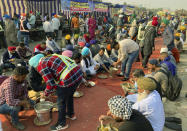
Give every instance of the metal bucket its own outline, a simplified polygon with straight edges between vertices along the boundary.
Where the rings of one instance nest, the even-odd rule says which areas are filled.
[[[34,123],[37,125],[45,125],[50,123],[51,121],[51,109],[52,109],[54,104],[52,102],[46,101],[42,101],[44,102],[41,102],[35,105],[34,107],[36,114],[37,112],[37,117],[35,119]]]

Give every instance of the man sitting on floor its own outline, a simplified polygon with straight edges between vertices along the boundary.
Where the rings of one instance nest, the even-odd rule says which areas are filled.
[[[0,114],[9,114],[11,117],[11,122],[14,127],[19,130],[21,130],[25,129],[25,127],[19,120],[18,114],[21,109],[21,107],[30,108],[30,102],[32,102],[28,99],[27,82],[26,80],[25,80],[28,73],[28,71],[25,67],[21,66],[17,67],[16,67],[14,71],[12,76],[3,81],[3,82],[0,86]]]
[[[34,48],[34,52],[35,54],[38,53],[44,53],[46,50],[46,42],[42,42],[41,44],[37,44]]]
[[[59,45],[53,40],[52,36],[48,35],[47,37],[46,44],[47,48],[52,51],[54,52],[52,53],[57,53],[57,54],[61,52]]]
[[[149,76],[154,78],[160,85],[161,86],[162,94],[167,91],[169,87],[168,82],[168,76],[162,72],[166,72],[167,74],[167,70],[162,67],[161,66],[157,60],[155,59],[153,59],[149,61],[148,66],[149,71],[150,69],[150,74]]]
[[[16,49],[16,50],[19,55],[21,59],[27,59],[31,58],[32,54],[32,52],[30,48],[26,46],[25,45],[25,44],[21,42],[17,48]],[[27,56],[27,52],[31,53],[30,54],[30,55]]]
[[[110,99],[109,98],[108,105],[109,109],[110,109],[107,113],[107,115],[101,115],[99,119],[99,121],[106,125],[107,124],[111,124],[111,126],[116,128],[120,131],[153,131],[153,129],[150,123],[145,117],[144,115],[143,115],[138,111],[134,109],[132,109],[132,105],[131,104],[128,100],[127,98],[120,96],[115,96]]]
[[[20,57],[16,51],[16,47],[8,47],[8,50],[4,52],[3,57],[2,61],[3,59],[3,64],[1,65],[2,69],[6,69],[10,68],[14,69],[16,67],[15,63],[16,59],[20,59]]]
[[[90,56],[90,52],[89,48],[85,47],[82,49],[82,53],[83,59],[81,61],[82,70],[85,78],[87,78],[87,76],[92,75],[96,75],[97,70],[100,68],[99,62],[98,64],[95,60],[92,60],[94,59]]]
[[[143,78],[139,78],[137,82],[138,88],[138,94],[130,95],[127,96],[127,98],[131,101],[136,103],[131,107],[136,110],[137,110],[143,114],[150,122],[154,130],[155,131],[163,131],[163,129],[165,121],[165,116],[164,111],[163,104],[161,100],[161,98],[159,94],[155,89],[157,88],[156,84],[152,79],[145,77],[141,77]],[[136,101],[133,101],[134,100]]]
[[[175,76],[177,74],[176,67],[173,61],[172,60],[170,55],[169,57],[168,50],[167,48],[162,48],[160,52],[160,56],[159,60],[162,61],[160,63],[162,67],[168,71],[170,71],[173,76]]]
[[[109,68],[114,62],[107,57],[104,53],[105,52],[105,48],[101,48],[99,52],[94,58],[95,61],[99,63],[102,67],[102,69],[103,69],[109,73],[110,73]]]
[[[80,54],[77,50],[77,52],[74,52],[72,58],[75,62],[75,63],[81,67],[82,69],[81,64],[82,57],[81,52]],[[88,81],[83,77],[82,80],[86,87],[90,87],[90,85]]]

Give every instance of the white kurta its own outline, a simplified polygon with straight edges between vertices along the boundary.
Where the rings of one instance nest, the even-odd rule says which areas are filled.
[[[89,65],[90,65],[90,64],[91,61],[91,66],[88,66],[88,67],[87,69],[86,64],[84,60],[81,61],[81,65],[82,69],[83,72],[90,71],[91,75],[95,75],[97,71],[97,70],[94,69],[96,65],[99,65],[99,63],[98,63],[94,60],[93,60],[92,56],[90,61],[89,63],[89,61],[87,58],[88,64]]]
[[[148,95],[147,98],[144,99],[140,101],[135,103],[132,107],[132,108],[137,110],[141,112],[150,122],[154,130],[155,131],[163,131],[165,121],[165,117],[163,104],[160,97],[159,93],[156,91],[154,91]],[[131,101],[133,101],[137,100],[137,96],[139,95],[130,95],[126,97]]]

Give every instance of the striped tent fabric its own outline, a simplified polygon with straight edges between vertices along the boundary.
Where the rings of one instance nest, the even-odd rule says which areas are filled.
[[[0,18],[1,20],[5,13],[6,14],[7,14],[11,16],[12,18],[14,14],[14,13],[19,14],[23,13],[27,13],[28,9],[27,11],[28,7],[27,9],[27,1],[25,0],[0,0]]]
[[[40,12],[42,16],[43,15],[44,16],[45,14],[49,14],[50,17],[52,13],[54,13],[58,14],[61,10],[61,4],[60,0],[28,0],[28,7],[29,11],[32,11],[36,13],[36,12]]]

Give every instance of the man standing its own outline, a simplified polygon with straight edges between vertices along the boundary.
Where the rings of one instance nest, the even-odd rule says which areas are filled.
[[[79,34],[79,17],[77,13],[76,16],[72,18],[71,24],[73,31],[74,34]]]
[[[36,18],[36,17],[32,11],[30,11],[31,16],[30,17],[29,22],[32,28],[35,28]]]
[[[117,29],[116,34],[121,33],[123,26],[124,26],[123,21],[123,16],[124,15],[120,14],[118,19],[117,22]]]
[[[89,18],[88,22],[89,30],[90,38],[91,40],[95,38],[95,33],[96,25],[96,21],[94,17],[94,15],[93,15]]]
[[[118,43],[114,43],[113,48],[116,48],[114,49],[119,50],[118,58],[117,62],[114,63],[114,66],[116,66],[120,64],[122,64],[121,73],[117,76],[123,77],[124,75],[124,79],[122,79],[122,81],[126,81],[129,80],[129,77],[132,65],[134,61],[137,57],[139,52],[139,45],[134,41],[130,39],[125,39],[123,40]]]
[[[20,28],[21,37],[24,37],[24,44],[27,46],[29,46],[29,29],[31,29],[31,27],[26,17],[26,14],[22,14],[20,21],[18,24],[19,30]],[[20,40],[19,42],[21,42]]]
[[[58,33],[60,25],[60,20],[58,19],[56,14],[55,14],[53,19],[52,20],[53,30],[54,30],[56,41],[58,38]]]
[[[3,16],[5,17],[5,28],[4,33],[6,38],[6,42],[8,46],[11,46],[16,43],[17,39],[16,38],[16,27],[14,23],[10,18],[11,17],[7,15]]]
[[[7,47],[5,39],[4,30],[0,22],[0,49],[2,49],[2,45],[6,50]]]
[[[46,36],[49,35],[53,36],[53,31],[54,33],[52,22],[51,24],[50,20],[48,15],[46,18],[46,20],[43,24],[43,28]]]
[[[14,127],[19,130],[24,130],[25,128],[25,127],[19,120],[18,114],[21,109],[21,107],[30,108],[30,105],[28,95],[27,86],[27,81],[25,80],[28,73],[28,70],[25,68],[27,67],[16,67],[14,71],[12,76],[7,78],[3,82],[0,86],[0,114],[9,114],[11,117],[11,122]]]
[[[51,131],[55,131],[62,130],[68,128],[68,126],[66,123],[66,118],[73,120],[77,119],[74,113],[73,99],[73,95],[76,89],[79,85],[81,83],[83,74],[79,66],[71,59],[65,56],[60,55],[56,55],[56,54],[51,56],[45,57],[41,54],[38,54],[30,59],[29,64],[31,66],[35,68],[42,76],[46,84],[46,88],[45,90],[42,98],[44,98],[56,90],[56,93],[58,97],[57,101],[58,105],[58,121],[55,125],[51,126]],[[66,111],[67,108],[67,113]]]
[[[154,50],[154,43],[156,35],[156,28],[155,28],[157,25],[157,23],[153,22],[149,22],[145,31],[143,43],[143,47],[141,48],[142,52],[142,59],[143,57],[142,66],[145,68],[147,68],[147,64],[149,59],[151,55],[153,50]]]
[[[164,18],[162,25],[165,29],[163,33],[164,46],[165,45],[166,45],[168,49],[168,51],[171,51],[177,63],[179,63],[180,59],[180,55],[177,49],[174,44],[174,33],[169,25],[169,20],[165,19]]]

